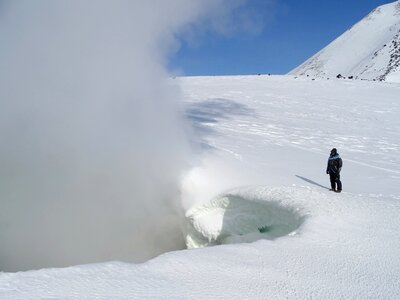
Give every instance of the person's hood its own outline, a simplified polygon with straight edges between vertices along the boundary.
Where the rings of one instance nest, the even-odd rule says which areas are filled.
[[[340,157],[339,153],[335,153],[337,154],[332,154],[330,155],[330,159],[333,159],[340,158]]]

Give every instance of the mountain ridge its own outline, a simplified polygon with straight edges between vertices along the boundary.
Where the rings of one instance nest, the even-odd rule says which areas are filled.
[[[291,75],[319,77],[332,77],[339,76],[350,77],[358,79],[400,82],[400,1],[396,1],[378,7],[325,47],[303,63],[288,73]]]

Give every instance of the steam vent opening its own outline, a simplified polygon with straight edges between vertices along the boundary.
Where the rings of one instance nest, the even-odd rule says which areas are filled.
[[[272,240],[295,233],[304,222],[305,216],[301,214],[298,208],[283,205],[280,201],[272,199],[258,199],[232,194],[225,194],[205,204],[193,208],[186,213],[186,243],[188,248],[196,248],[223,244],[244,243],[251,242],[262,239],[267,239]]]

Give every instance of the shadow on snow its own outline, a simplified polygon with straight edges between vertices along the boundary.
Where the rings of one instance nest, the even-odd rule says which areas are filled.
[[[301,179],[307,182],[322,188],[330,190],[329,189],[329,188],[318,183],[307,178],[297,175],[295,175],[296,177]]]
[[[186,117],[192,124],[195,132],[197,136],[201,141],[202,148],[212,148],[205,140],[207,136],[218,134],[212,125],[224,120],[227,120],[234,116],[255,116],[255,111],[247,106],[230,99],[218,98],[214,98],[203,101],[189,104],[185,112]]]

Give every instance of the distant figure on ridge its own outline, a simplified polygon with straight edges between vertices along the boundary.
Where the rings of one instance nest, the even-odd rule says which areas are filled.
[[[326,173],[329,174],[330,177],[331,189],[329,190],[334,191],[340,193],[342,189],[342,184],[340,180],[340,173],[342,166],[342,160],[338,153],[336,148],[333,148],[330,153],[330,155],[328,161]]]

